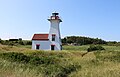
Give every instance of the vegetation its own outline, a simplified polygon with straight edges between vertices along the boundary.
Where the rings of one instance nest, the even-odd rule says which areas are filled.
[[[27,75],[28,77],[32,77],[35,73],[35,76],[33,77],[47,77],[45,76],[54,77],[52,76],[59,77],[67,77],[71,72],[76,71],[82,67],[78,64],[71,62],[71,58],[68,58],[71,56],[66,54],[68,53],[64,52],[52,52],[46,51],[48,52],[40,51],[34,51],[29,49],[25,50],[27,49],[22,49],[22,53],[19,51],[15,51],[19,49],[20,48],[16,49],[18,48],[13,46],[12,47],[8,46],[5,46],[1,45],[1,47],[0,52],[1,50],[0,57],[1,61],[0,62],[1,66],[0,67],[5,70],[4,73],[1,69],[2,74],[1,72],[0,75],[5,76],[9,76],[8,74],[6,75],[6,71],[10,71],[8,72],[13,75],[10,76],[14,77],[13,76],[17,77],[21,76],[19,77],[27,77],[23,75]],[[35,71],[32,75],[26,74],[27,73],[29,73],[29,71]],[[18,73],[15,74],[16,68],[17,68]],[[21,68],[23,71],[20,73]],[[8,62],[11,65],[7,65]],[[10,69],[14,70],[12,71],[8,70]],[[9,51],[7,51],[8,49],[6,48],[9,48]],[[14,48],[14,52],[10,50],[13,50]],[[25,71],[26,73],[24,73]],[[3,67],[4,66],[6,67]],[[8,67],[10,68],[7,68]]]
[[[103,45],[116,46],[120,46],[120,42],[114,41],[107,41],[97,38],[84,37],[80,36],[68,36],[62,39],[62,44],[65,45],[73,45],[77,46],[75,45],[79,46],[84,45],[88,45],[92,44],[95,45],[99,44]],[[15,46],[24,45],[32,45],[32,41],[30,40],[22,40],[22,38],[16,39],[2,40],[0,37],[0,44],[5,45]]]
[[[99,50],[100,51],[101,50],[105,50],[102,46],[98,45],[92,45],[86,50],[89,52]]]
[[[37,68],[38,66],[39,70],[43,70],[39,72],[38,70],[38,73],[42,73],[44,77],[45,76],[52,76],[61,77],[65,77],[70,73],[73,71],[77,71],[75,70],[79,68],[82,66],[75,64],[69,64],[69,63],[63,66],[62,62],[61,64],[59,64],[60,60],[56,55],[56,57],[52,56],[43,57],[41,56],[35,55],[40,53],[42,52],[33,53],[29,55],[24,55],[23,53],[10,52],[6,53],[1,53],[1,55],[0,55],[2,59],[12,62],[20,63],[25,65],[25,66],[29,65],[30,66],[26,68],[31,68],[31,66]],[[61,61],[65,63],[64,60],[66,61],[67,62],[67,60],[66,60],[65,59]]]
[[[64,45],[68,45],[69,44],[81,46],[79,45],[86,45],[95,44],[93,45],[99,44],[113,46],[120,46],[120,42],[114,41],[106,41],[101,39],[95,38],[86,37],[78,36],[68,36],[62,39],[63,46]]]
[[[110,42],[112,41],[107,42],[101,39],[95,38],[84,37],[74,36],[70,36],[63,39],[62,38],[63,47],[63,51],[47,51],[31,50],[31,41],[23,40],[21,38],[19,39],[14,39],[4,40],[0,39],[0,77],[119,77],[120,75],[120,42],[115,42],[117,41]],[[95,52],[90,52],[93,51]]]
[[[22,45],[32,45],[32,42],[29,40],[23,40],[20,38],[18,39],[14,39],[4,40],[0,39],[0,44],[5,45],[15,46]]]
[[[31,50],[30,47],[32,46],[22,46],[24,45],[14,46],[0,45],[0,77],[119,77],[120,75],[120,46],[109,46],[103,45],[101,46],[105,49],[104,51],[98,50],[100,51],[88,52],[87,53],[87,49],[91,47],[87,45],[81,46],[63,46],[63,51],[58,51],[60,52],[54,51],[47,51]],[[96,45],[95,46],[96,48]]]
[[[77,45],[81,45],[94,44],[106,44],[107,42],[101,39],[95,38],[84,37],[78,36],[70,36],[66,37],[62,39],[62,43],[67,44],[75,43],[73,44]]]

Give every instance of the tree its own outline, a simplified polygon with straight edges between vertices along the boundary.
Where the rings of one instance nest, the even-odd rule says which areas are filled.
[[[94,44],[106,44],[107,42],[101,39],[95,38],[84,37],[78,36],[68,36],[70,37],[66,37],[62,39],[62,43],[71,44],[72,43],[76,43],[77,45],[81,45]]]

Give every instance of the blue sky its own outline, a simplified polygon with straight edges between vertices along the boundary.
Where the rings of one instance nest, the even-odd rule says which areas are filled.
[[[18,38],[20,37],[24,39],[31,39],[34,33],[48,33],[49,31],[50,24],[47,20],[47,19],[51,14],[51,13],[55,11],[60,13],[60,15],[63,21],[60,25],[61,33],[62,37],[74,35],[91,37],[96,38],[100,38],[104,40],[108,40],[113,41],[113,40],[118,41],[120,41],[120,0],[0,0],[0,37],[1,39]]]

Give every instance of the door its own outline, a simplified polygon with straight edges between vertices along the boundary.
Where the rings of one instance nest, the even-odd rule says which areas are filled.
[[[55,45],[51,45],[51,50],[54,50],[55,49]]]

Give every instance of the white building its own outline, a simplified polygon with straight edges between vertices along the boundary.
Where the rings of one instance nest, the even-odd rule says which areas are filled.
[[[62,47],[61,38],[59,26],[60,22],[62,22],[62,21],[58,15],[60,14],[58,13],[52,13],[52,16],[47,20],[50,21],[50,27],[49,34],[34,34],[33,38],[32,39],[32,49],[34,50],[38,49],[39,50],[62,50]]]

